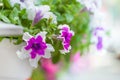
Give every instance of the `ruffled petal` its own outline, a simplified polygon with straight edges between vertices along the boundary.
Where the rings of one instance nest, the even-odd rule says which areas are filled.
[[[41,42],[42,41],[42,37],[39,35],[37,35],[36,40]]]
[[[60,50],[60,51],[62,54],[69,53],[71,49],[71,46],[69,46],[68,50],[64,49],[65,50]]]
[[[69,26],[66,24],[62,25],[60,25],[59,24],[58,29],[61,29],[65,28],[69,30],[70,30]]]
[[[29,61],[31,66],[37,68],[38,64],[38,60],[39,61],[41,57],[40,56],[36,56],[36,58],[35,59],[31,59],[30,57]]]
[[[54,52],[55,51],[52,45],[51,44],[47,44],[47,50],[52,51],[50,52]]]
[[[57,16],[55,15],[51,12],[46,12],[43,17],[44,18],[48,19],[52,18],[52,23],[57,24]]]
[[[44,31],[39,33],[36,35],[36,37],[41,36],[42,37],[44,42],[45,42],[47,32]]]
[[[51,58],[51,52],[54,52],[55,51],[52,45],[51,44],[47,44],[47,49],[45,51],[45,55],[41,57],[47,58]]]
[[[27,42],[29,40],[30,40],[32,36],[27,32],[26,31],[23,35],[23,40]]]
[[[27,51],[23,48],[25,47],[23,47],[20,52],[19,49],[16,53],[18,57],[18,58],[23,59],[29,58],[29,51]]]
[[[47,5],[40,5],[42,6],[37,6],[35,7],[38,12],[39,10],[43,13],[40,14],[44,15],[45,13],[50,11],[50,7]]]

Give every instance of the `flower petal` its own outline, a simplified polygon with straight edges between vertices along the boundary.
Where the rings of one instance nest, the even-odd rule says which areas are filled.
[[[26,31],[23,35],[23,40],[27,42],[32,36],[27,32]]]
[[[71,49],[71,46],[69,46],[68,50],[64,49],[65,50],[60,50],[60,51],[62,54],[69,53]]]
[[[42,37],[44,42],[45,42],[47,32],[44,31],[39,33],[36,35],[36,37],[41,36]]]
[[[44,53],[44,50],[39,50],[38,53],[38,55],[41,55],[39,56],[44,55],[45,51]]]
[[[70,30],[69,26],[66,24],[62,25],[60,25],[59,24],[58,29],[63,29],[64,27],[68,29],[69,30]]]
[[[45,51],[45,55],[41,57],[47,58],[51,58],[51,52],[55,51],[52,45],[51,44],[47,44],[47,49]]]
[[[16,53],[17,55],[20,59],[24,59],[29,58],[29,51],[27,51],[23,48],[25,47],[23,47],[20,52],[19,49]]]
[[[40,10],[42,13],[43,16],[45,13],[50,11],[50,7],[47,5],[39,5],[41,6],[37,6],[35,7],[38,12]]]
[[[33,49],[30,54],[32,59],[35,59],[37,55],[35,51]]]
[[[42,41],[42,37],[39,35],[37,35],[36,40],[37,41],[41,42]]]
[[[51,12],[46,12],[43,17],[44,18],[48,19],[52,18],[52,23],[57,24],[57,16],[55,15]]]
[[[39,61],[41,57],[39,56],[38,55],[35,59],[31,59],[30,57],[29,61],[31,66],[37,68],[38,64],[38,60]]]
[[[52,45],[51,44],[47,44],[47,50],[52,51],[50,52],[54,52],[55,51]]]

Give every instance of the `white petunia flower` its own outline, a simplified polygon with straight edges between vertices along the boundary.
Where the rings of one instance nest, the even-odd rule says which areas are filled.
[[[101,9],[102,1],[100,0],[76,0],[79,2],[83,5],[85,6],[86,10],[92,13],[96,13],[96,10],[97,12],[100,7]]]
[[[52,19],[52,23],[58,24],[57,23],[57,18],[56,20],[57,17],[51,12],[50,11],[50,7],[47,5],[42,5],[38,6],[32,6],[28,8],[27,7],[28,19],[33,20],[33,25],[37,23],[42,19],[44,18],[48,19]]]
[[[10,0],[11,7],[12,5],[13,7],[16,3],[19,4],[20,4],[20,8],[22,9],[26,7],[24,3],[19,0]]]
[[[27,59],[28,57],[31,66],[36,68],[38,64],[38,60],[39,61],[41,57],[46,58],[51,58],[51,52],[55,51],[54,50],[53,46],[51,44],[47,44],[45,41],[46,36],[47,32],[41,32],[36,35],[36,37],[31,36],[30,34],[26,32],[26,33],[23,34],[23,40],[28,44],[25,46],[20,50],[19,50],[16,52],[18,57],[21,59]]]
[[[52,23],[58,24],[57,23],[57,16],[51,12],[48,12],[44,14],[43,18],[50,19],[51,18],[52,19]]]

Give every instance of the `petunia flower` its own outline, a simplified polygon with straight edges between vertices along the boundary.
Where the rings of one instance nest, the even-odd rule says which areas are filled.
[[[96,45],[97,46],[97,50],[101,50],[103,47],[103,40],[101,36],[96,37],[98,38],[98,41]]]
[[[58,38],[62,40],[62,44],[64,49],[62,50],[59,51],[64,54],[70,52],[71,47],[70,44],[71,39],[74,34],[75,33],[71,30],[70,30],[69,26],[65,24],[66,25],[59,25],[58,27],[60,30],[60,34],[61,34]]]
[[[96,27],[93,32],[93,35],[96,41],[94,42],[96,42],[96,46],[97,50],[101,50],[103,47],[103,40],[102,36],[104,33],[104,29],[101,27]]]
[[[38,6],[32,6],[27,9],[28,17],[28,19],[33,20],[33,24],[32,22],[33,25],[37,24],[40,20],[44,18],[49,19],[53,18],[52,19],[52,23],[56,23],[55,24],[57,23],[57,18],[56,20],[57,17],[51,12],[50,11],[50,7],[47,5],[42,5]]]
[[[32,0],[10,0],[11,7],[12,6],[14,6],[16,4],[20,4],[20,8],[22,9],[26,8],[26,6],[25,2],[29,2],[28,1],[32,3]]]
[[[91,13],[95,13],[101,6],[102,2],[101,0],[76,0],[86,7],[83,9]]]
[[[49,53],[54,51],[54,49],[51,44],[47,44],[45,41],[45,37],[47,32],[41,32],[36,35],[36,37],[31,36],[28,32],[27,32],[23,34],[23,40],[28,44],[22,48],[21,51],[17,51],[17,54],[20,59],[24,59],[29,58],[29,63],[30,61],[31,66],[36,67],[37,67],[38,63],[38,61],[39,61],[41,57],[48,58],[52,57],[51,56],[51,53]]]

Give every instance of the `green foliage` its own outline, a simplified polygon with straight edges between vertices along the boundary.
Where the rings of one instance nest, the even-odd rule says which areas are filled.
[[[2,0],[3,3],[5,8],[10,9],[12,8],[10,2],[10,0]]]
[[[41,68],[37,68],[33,70],[31,77],[32,80],[45,80],[45,77],[43,73],[44,73],[43,70],[39,69]]]

